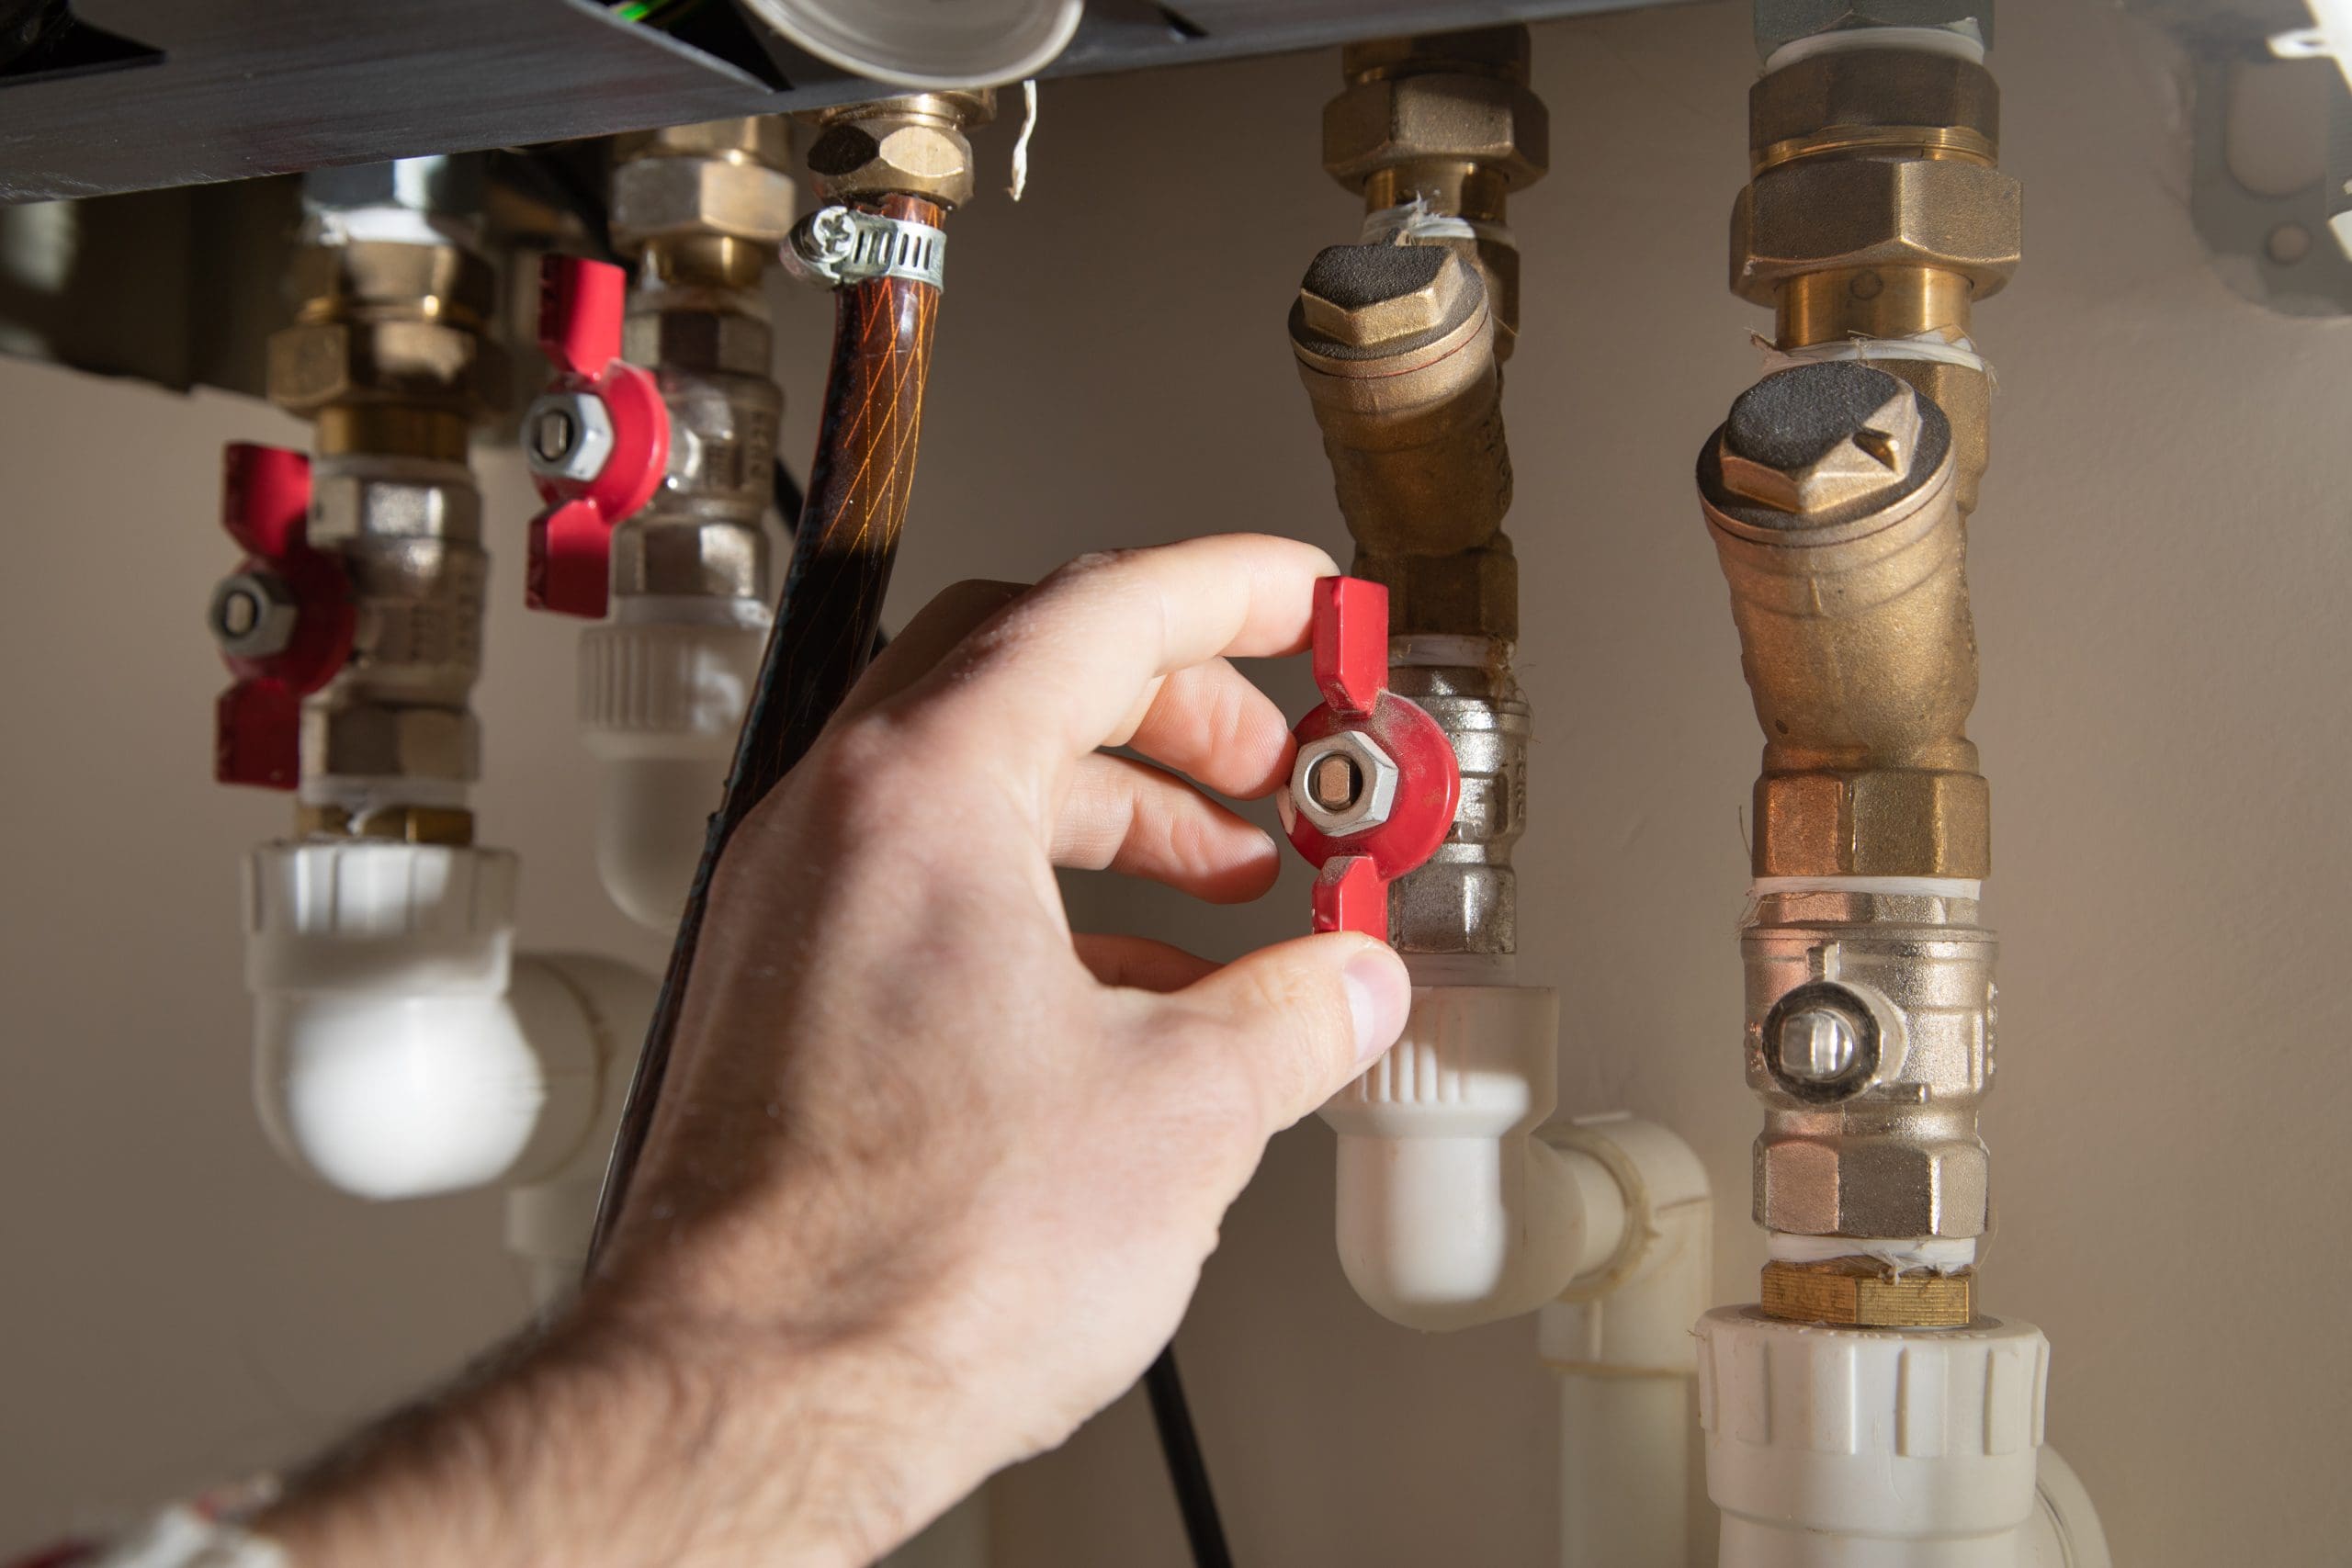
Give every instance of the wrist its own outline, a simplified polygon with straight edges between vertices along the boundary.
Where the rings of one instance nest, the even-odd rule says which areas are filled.
[[[396,1415],[297,1478],[254,1528],[284,1547],[295,1568],[405,1568],[418,1562],[462,1562],[479,1568],[563,1563],[569,1568],[629,1568],[657,1561],[686,1567],[758,1562],[844,1568],[873,1561],[951,1502],[961,1486],[904,1472],[900,1464],[922,1449],[899,1424],[911,1363],[882,1348],[846,1341],[797,1345],[769,1332],[648,1330],[616,1316],[581,1316],[493,1359],[449,1392]]]

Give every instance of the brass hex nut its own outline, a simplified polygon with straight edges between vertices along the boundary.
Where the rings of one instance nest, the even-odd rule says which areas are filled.
[[[899,194],[921,197],[952,208],[967,202],[976,188],[972,150],[964,130],[985,123],[993,116],[994,94],[985,91],[924,93],[814,114],[817,134],[807,153],[807,164],[827,199],[836,200]]]
[[[1891,1266],[1867,1258],[1859,1257],[1803,1263],[1775,1260],[1763,1267],[1758,1303],[1768,1314],[1787,1321],[1859,1327],[1956,1327],[1965,1325],[1973,1317],[1973,1269],[1946,1273],[1917,1270],[1897,1273]]]
[[[431,320],[300,321],[271,335],[267,351],[267,384],[270,399],[291,413],[307,417],[332,404],[373,401],[443,403],[470,417],[479,417],[493,407],[506,381],[502,352],[469,329]]]
[[[639,249],[651,241],[684,237],[735,238],[769,248],[783,243],[796,217],[796,188],[784,172],[760,164],[695,156],[651,156],[622,162],[612,170],[610,226],[614,244],[625,252]]]
[[[2019,182],[1997,169],[1958,160],[1805,159],[1767,169],[1743,189],[1734,208],[1730,239],[1732,291],[1749,302],[1769,306],[1784,279],[1826,268],[1916,266],[1938,268],[1966,277],[1979,299],[1999,290],[2018,265],[2023,239]]]
[[[1841,51],[1802,61],[1759,77],[1750,91],[1750,143],[1753,155],[1835,129],[1928,128],[1963,132],[1995,151],[1999,140],[1999,96],[1994,77],[1983,65],[1954,56],[1911,51]]]
[[[1768,1230],[1801,1235],[1878,1237],[1969,1237],[1984,1234],[1987,1212],[1987,1153],[1981,1143],[1957,1141],[1926,1142],[1905,1137],[1867,1138],[1849,1133],[1820,1141],[1801,1137],[1759,1138],[1754,1151],[1754,1218]]]
[[[1423,160],[1474,163],[1499,176],[1506,189],[1521,189],[1548,169],[1548,117],[1543,103],[1522,84],[1488,75],[1423,73],[1354,82],[1327,106],[1322,122],[1325,167],[1345,186],[1359,190],[1377,170]]]
[[[1898,875],[1982,879],[1990,872],[1989,785],[1980,773],[1925,769],[1886,769],[1865,773],[1769,772],[1758,778],[1755,792],[1757,826],[1752,864],[1758,876],[1806,875]]]

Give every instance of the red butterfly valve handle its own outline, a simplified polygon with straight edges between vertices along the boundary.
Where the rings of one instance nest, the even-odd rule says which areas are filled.
[[[222,527],[246,553],[235,570],[216,586],[208,612],[209,626],[235,682],[216,700],[215,774],[219,782],[290,790],[298,783],[300,699],[326,685],[350,659],[356,619],[350,585],[340,558],[306,540],[311,486],[309,458],[298,451],[234,442],[224,448]]]
[[[620,358],[628,276],[619,266],[576,257],[548,256],[542,263],[538,341],[558,375],[526,413],[522,430],[525,457],[546,508],[531,524],[526,597],[532,608],[601,619],[607,605],[611,530],[644,507],[663,481],[672,437],[668,412],[653,375]]]
[[[1280,804],[1283,826],[1294,846],[1321,871],[1313,892],[1314,931],[1352,930],[1386,940],[1388,884],[1424,864],[1448,838],[1462,792],[1458,762],[1443,729],[1423,708],[1388,690],[1388,606],[1386,588],[1364,580],[1335,576],[1315,584],[1311,664],[1325,703],[1304,716],[1293,731],[1298,748],[1288,790]]]

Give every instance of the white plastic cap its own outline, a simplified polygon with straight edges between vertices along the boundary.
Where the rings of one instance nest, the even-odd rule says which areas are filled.
[[[342,1190],[374,1199],[410,1198],[480,1185],[518,1168],[538,1135],[563,1135],[551,1123],[585,1122],[581,1104],[559,1119],[544,1115],[551,1100],[592,1100],[594,1062],[549,1064],[534,1052],[509,991],[516,863],[509,852],[465,847],[352,840],[260,846],[246,862],[247,978],[256,998],[254,1088],[261,1116],[276,1145],[298,1167]],[[545,978],[525,987],[524,1011],[574,1007],[556,981]]]
[[[1723,1512],[1722,1568],[2018,1568],[2036,1500],[2037,1459],[2042,1439],[2049,1347],[2041,1331],[2028,1324],[1983,1319],[1969,1328],[1942,1330],[1845,1329],[1781,1322],[1751,1306],[1711,1310],[1698,1321],[1700,1418],[1706,1443],[1709,1495]]]
[[[630,619],[594,625],[582,631],[578,665],[580,716],[587,746],[604,762],[598,795],[596,863],[606,892],[626,915],[650,929],[674,928],[703,848],[707,817],[716,808],[765,643],[765,625]]]
[[[749,10],[802,49],[856,75],[896,85],[933,89],[999,85],[1035,76],[1064,51],[1083,16],[1083,0],[960,0],[950,6],[933,0],[747,0]]]

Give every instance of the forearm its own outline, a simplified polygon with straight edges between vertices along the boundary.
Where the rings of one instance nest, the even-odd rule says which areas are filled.
[[[909,1403],[896,1358],[860,1344],[781,1346],[773,1336],[696,1334],[685,1344],[655,1343],[611,1325],[572,1325],[502,1354],[435,1399],[402,1411],[335,1450],[294,1481],[254,1528],[284,1546],[296,1568],[407,1568],[418,1562],[465,1562],[472,1568],[639,1568],[642,1563],[860,1565],[890,1549],[949,1499],[926,1495],[949,1482],[903,1474],[896,1461],[917,1448],[894,1424]]]

